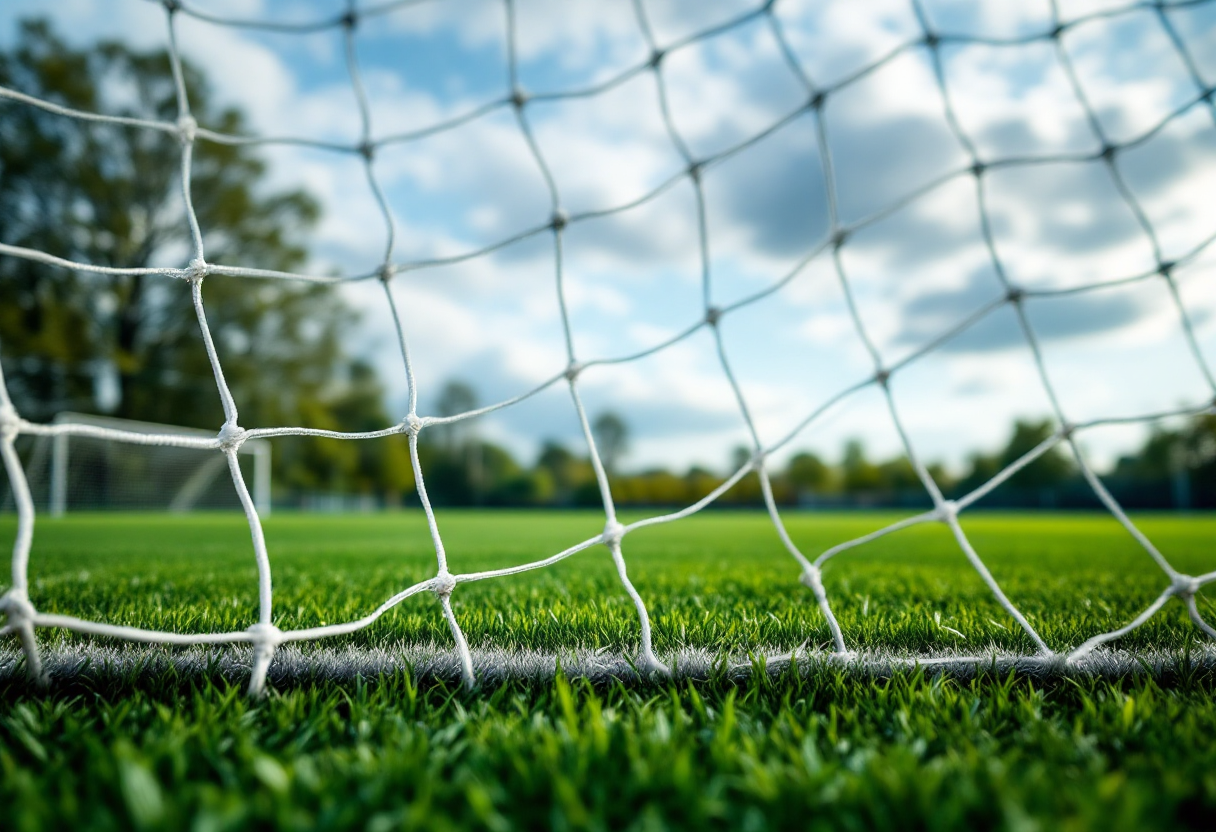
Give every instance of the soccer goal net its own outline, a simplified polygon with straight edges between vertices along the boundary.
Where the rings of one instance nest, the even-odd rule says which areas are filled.
[[[1179,32],[1179,16],[1216,8],[1210,0],[1098,3],[1066,11],[1053,2],[1011,36],[950,28],[935,18],[939,4],[907,0],[912,31],[892,36],[845,72],[822,78],[802,48],[809,29],[797,20],[808,5],[769,0],[724,15],[717,4],[704,5],[705,24],[670,38],[654,22],[666,3],[633,0],[631,24],[648,52],[641,59],[580,85],[531,94],[521,82],[516,2],[503,0],[507,84],[492,101],[405,133],[382,134],[360,59],[359,41],[371,27],[419,2],[358,3],[307,20],[226,18],[179,0],[164,0],[165,39],[177,84],[178,119],[158,122],[76,110],[11,89],[0,89],[3,108],[37,107],[67,119],[109,122],[177,137],[181,153],[181,202],[194,247],[181,267],[134,269],[69,260],[57,253],[0,243],[0,255],[90,275],[141,274],[186,284],[226,419],[214,434],[145,431],[71,417],[41,425],[23,417],[0,382],[0,447],[19,517],[4,631],[20,638],[31,675],[41,674],[35,629],[55,627],[114,639],[167,644],[244,644],[253,647],[251,692],[261,691],[277,647],[359,631],[414,595],[433,594],[451,634],[466,683],[474,683],[473,659],[451,599],[461,586],[541,569],[604,546],[637,613],[639,669],[663,674],[669,668],[654,650],[648,604],[627,575],[628,536],[641,528],[677,522],[710,506],[747,476],[756,474],[773,527],[821,617],[806,626],[824,629],[831,647],[818,655],[853,662],[852,637],[838,623],[823,569],[833,559],[891,533],[920,524],[945,524],[959,550],[1015,627],[1025,633],[1040,660],[1082,666],[1096,650],[1144,624],[1168,603],[1183,604],[1195,626],[1212,637],[1195,596],[1216,574],[1188,574],[1176,568],[1105,488],[1079,439],[1093,428],[1212,413],[1216,382],[1182,286],[1184,274],[1202,260],[1216,235],[1210,192],[1200,213],[1207,225],[1199,234],[1162,233],[1172,209],[1143,197],[1132,180],[1146,153],[1172,153],[1153,142],[1179,124],[1210,133],[1216,117],[1213,83],[1203,75],[1203,57]],[[24,436],[64,443],[65,452],[49,464],[69,467],[52,489],[68,489],[59,506],[73,504],[71,462],[92,438],[156,449],[165,456],[124,453],[107,478],[138,479],[173,463],[170,452],[209,454],[225,471],[249,522],[259,587],[257,623],[233,632],[162,632],[38,611],[26,570],[37,540],[29,469],[15,447]],[[272,559],[261,530],[262,510],[239,460],[255,443],[299,434],[357,441],[395,436],[409,445],[417,493],[434,542],[435,576],[405,587],[356,620],[297,630],[276,627]],[[308,425],[246,425],[225,379],[223,354],[208,326],[207,285],[212,281],[276,281],[378,284],[393,318],[408,389],[408,408],[394,427],[373,433],[324,430]],[[603,532],[533,561],[502,569],[463,573],[450,564],[418,451],[419,436],[431,428],[512,408],[550,388],[564,389],[581,429],[603,503]],[[1155,600],[1117,629],[1097,633],[1058,655],[996,579],[960,522],[960,515],[1039,458],[1058,449],[1068,453],[1093,494],[1159,569]],[[563,367],[542,383],[485,407],[447,417],[420,412],[408,312],[393,287],[405,274],[491,257],[525,238],[546,242],[564,343]],[[286,143],[357,160],[386,231],[378,267],[362,274],[288,273],[212,261],[192,203],[192,153],[202,142],[269,146]],[[694,336],[705,336],[751,444],[750,457],[710,494],[679,510],[625,523],[618,518],[610,482],[587,417],[582,386],[590,375],[688,344]],[[956,500],[945,497],[906,427],[897,380],[954,341],[998,326],[1007,320],[1056,422],[1050,437]],[[284,36],[330,34],[345,56],[362,135],[346,145],[303,135],[235,136],[196,124],[182,74],[180,29],[185,17],[228,31],[272,31]],[[450,134],[491,113],[509,117],[548,193],[544,218],[527,229],[464,251],[418,259],[402,256],[378,161],[385,153]],[[700,299],[683,328],[627,354],[597,355],[578,348],[562,246],[580,225],[639,210],[678,188],[690,193]],[[773,494],[769,461],[815,428],[835,407],[867,391],[875,396],[932,508],[824,551],[803,551],[787,531]],[[1197,385],[1187,400],[1140,414],[1080,419],[1069,411],[1045,359],[1044,332],[1057,318],[1033,314],[1065,298],[1146,285],[1158,289]],[[775,434],[762,428],[762,404],[750,394],[722,331],[737,314],[781,302],[809,270],[824,268],[843,296],[847,329],[869,358],[866,377],[823,396],[787,429]],[[762,286],[731,298],[722,293],[706,197],[736,158],[767,152],[765,142],[795,124],[810,126],[801,163],[814,170],[825,212],[823,226],[803,248],[794,266],[767,276]],[[880,267],[865,258],[867,232],[910,206],[927,204],[953,186],[968,189],[982,263],[942,251],[933,269],[982,272],[986,289],[961,312],[940,296],[926,295],[933,330],[899,355],[886,350],[858,290],[862,275]],[[649,83],[651,97],[635,106],[653,108],[678,169],[641,195],[610,207],[573,211],[536,128],[539,108],[600,97],[641,78]],[[957,164],[863,211],[841,173],[833,132],[856,91],[879,76],[901,86],[922,76],[881,74],[904,59],[923,67]],[[995,216],[993,182],[1009,176],[1027,177],[1076,165],[1104,182],[1102,207],[1117,205],[1128,221],[1117,230],[1147,255],[1110,257],[1090,269],[1075,258],[1059,281],[1028,280],[1001,239],[1002,223],[1034,222],[1033,208],[1021,217]],[[1036,48],[1057,74],[1082,128],[1070,146],[1039,151],[1002,150],[983,139],[956,103],[970,78],[951,61],[959,49],[973,46],[994,50],[998,57]],[[750,111],[722,133],[734,137],[706,153],[674,113],[671,63],[712,40],[746,28],[763,34],[796,96],[787,111],[761,121]],[[1149,124],[1130,131],[1095,101],[1074,55],[1075,43],[1096,27],[1134,18],[1136,26],[1153,26],[1177,80]],[[904,137],[897,124],[861,165],[879,171]],[[200,489],[213,464],[204,462],[179,480],[178,495]],[[857,4],[840,3],[829,22],[849,30]],[[886,272],[878,282],[896,292],[903,274]],[[1027,81],[1024,67],[1010,70],[1011,86]],[[1154,77],[1160,67],[1137,63],[1135,72]],[[1010,131],[1030,129],[1014,115],[1004,125]],[[1056,275],[1051,259],[1037,261],[1038,270]]]

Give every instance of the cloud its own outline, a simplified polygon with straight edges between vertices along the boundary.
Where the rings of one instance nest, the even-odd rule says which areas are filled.
[[[1160,305],[1149,306],[1126,294],[1099,290],[1078,295],[1055,298],[1034,298],[1026,300],[1027,316],[1037,337],[1044,341],[1091,336],[1119,329],[1160,312]],[[903,307],[904,328],[899,336],[903,344],[917,346],[999,298],[1004,294],[990,270],[977,270],[962,289],[924,293]],[[946,342],[940,349],[958,352],[984,352],[1026,346],[1026,338],[1013,315],[994,315]]]
[[[746,252],[756,252],[771,256],[797,255],[807,251],[827,234],[828,210],[823,176],[816,147],[813,123],[808,113],[761,142],[752,149],[727,160],[707,173],[704,182],[710,210],[711,234],[735,238],[732,248],[736,255]]]

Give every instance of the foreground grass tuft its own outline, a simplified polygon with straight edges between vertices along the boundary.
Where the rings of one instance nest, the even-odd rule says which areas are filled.
[[[1207,826],[1216,805],[1216,718],[1210,675],[1179,677],[1165,687],[1150,679],[1039,684],[1015,676],[979,678],[965,683],[913,673],[875,681],[824,668],[813,674],[638,689],[558,679],[546,685],[509,684],[471,694],[441,685],[419,686],[407,673],[349,687],[307,686],[251,703],[236,686],[209,683],[162,687],[151,680],[105,687],[66,687],[45,699],[4,691],[6,709],[0,720],[0,795],[9,809],[7,828],[165,829],[310,828],[389,829],[839,829],[1136,829]]]

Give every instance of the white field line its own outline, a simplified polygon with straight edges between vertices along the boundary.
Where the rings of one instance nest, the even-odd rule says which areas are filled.
[[[842,654],[800,648],[793,653],[803,673],[831,665],[859,675],[882,676],[919,669],[966,679],[988,669],[1007,674],[1011,670],[1037,677],[1078,676],[1118,677],[1143,674],[1158,676],[1177,669],[1216,669],[1216,647],[1204,646],[1183,650],[1134,651],[1099,649],[1068,665],[1061,656],[1019,655],[992,648],[967,653],[895,654],[882,652]],[[247,679],[254,653],[249,646],[172,648],[160,646],[84,643],[43,648],[42,658],[53,685],[79,678],[125,678],[135,669],[149,679],[162,678],[170,671],[178,677]],[[417,677],[459,681],[463,674],[461,658],[449,645],[401,643],[372,648],[288,644],[278,648],[267,679],[278,686],[317,680],[347,682],[410,670]],[[568,676],[600,681],[616,678],[636,682],[640,675],[635,662],[623,654],[582,648],[556,653],[488,647],[472,648],[470,657],[480,685],[509,679],[550,681],[559,669]],[[740,679],[763,669],[773,675],[786,671],[792,652],[772,647],[728,655],[690,647],[659,657],[670,667],[673,679],[703,679],[727,673]],[[0,683],[26,678],[19,649],[0,648]]]

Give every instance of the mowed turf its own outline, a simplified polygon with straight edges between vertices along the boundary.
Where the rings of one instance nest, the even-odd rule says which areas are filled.
[[[1216,813],[1216,679],[1183,663],[1176,673],[1111,680],[1065,677],[1043,680],[992,673],[967,681],[909,671],[884,679],[828,666],[668,683],[507,682],[466,693],[453,682],[401,673],[357,683],[297,682],[251,703],[237,679],[86,675],[39,695],[18,680],[0,683],[0,803],[4,828],[167,829],[291,828],[416,829],[820,828],[1063,829],[1209,828]],[[241,629],[255,622],[256,574],[247,529],[239,516],[116,516],[39,520],[31,566],[31,600],[43,611],[184,632]],[[765,515],[721,512],[640,531],[624,539],[630,574],[651,609],[659,655],[690,645],[741,658],[751,651],[829,644],[827,628]],[[943,526],[913,528],[842,555],[825,572],[825,584],[851,648],[912,653],[1033,649],[995,602]],[[973,515],[964,527],[1001,585],[1053,648],[1062,651],[1132,618],[1166,586],[1166,579],[1133,539],[1106,515]],[[429,534],[419,513],[349,517],[275,516],[265,524],[275,579],[275,623],[285,629],[359,618],[394,593],[436,571]],[[637,648],[637,619],[602,546],[544,570],[458,587],[452,603],[471,643],[544,650],[591,646],[628,654]],[[444,512],[439,516],[453,572],[514,565],[547,556],[600,531],[603,517],[594,513]],[[1149,516],[1136,520],[1177,568],[1194,574],[1216,568],[1216,517]],[[408,599],[367,630],[329,643],[350,645],[451,644],[433,595]],[[789,514],[789,531],[808,556],[896,519],[894,514]],[[1204,643],[1176,601],[1119,646],[1186,652]],[[39,642],[52,648],[78,636],[40,630]],[[0,533],[12,540],[12,517],[0,518]]]

